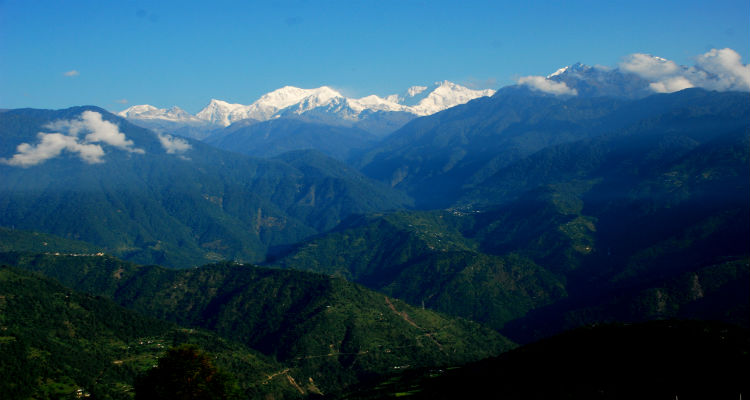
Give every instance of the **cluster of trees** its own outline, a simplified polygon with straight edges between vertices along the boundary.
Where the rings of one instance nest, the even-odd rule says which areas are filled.
[[[160,400],[164,399],[185,400],[231,400],[240,398],[241,392],[235,378],[228,373],[216,367],[213,363],[210,356],[194,345],[185,344],[180,346],[171,348],[158,360],[158,364],[134,381],[135,400]]]

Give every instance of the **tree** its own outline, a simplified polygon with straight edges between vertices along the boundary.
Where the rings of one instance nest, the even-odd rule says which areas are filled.
[[[235,399],[239,398],[239,391],[236,383],[230,375],[214,366],[208,355],[200,350],[194,345],[185,344],[169,349],[156,366],[135,381],[135,400],[165,399],[186,400],[204,400]]]

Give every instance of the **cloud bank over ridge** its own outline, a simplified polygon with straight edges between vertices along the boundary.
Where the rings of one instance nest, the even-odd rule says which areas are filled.
[[[158,138],[162,146],[167,154],[181,154],[187,151],[193,147],[187,142],[183,139],[167,134],[158,134]]]
[[[39,132],[36,137],[40,140],[37,144],[22,143],[17,146],[16,153],[10,159],[0,159],[0,163],[21,167],[29,167],[43,163],[48,160],[60,156],[64,151],[75,155],[88,164],[102,163],[105,152],[102,145],[109,145],[128,152],[140,154],[146,153],[142,149],[134,147],[133,141],[126,138],[125,134],[119,131],[119,127],[113,123],[102,119],[102,114],[92,111],[84,111],[78,119],[60,120],[47,124],[43,128],[53,132]],[[81,138],[82,133],[86,135]]]
[[[724,91],[732,90],[739,91],[750,91],[750,66],[742,63],[741,56],[734,50],[727,48],[723,49],[713,49],[697,57],[694,67],[687,67],[678,65],[672,61],[646,54],[636,53],[625,57],[618,67],[624,71],[633,73],[651,82],[649,87],[656,92],[672,92],[692,87],[699,87],[711,90]]]
[[[647,81],[649,90],[658,93],[668,93],[694,87],[720,91],[750,91],[750,66],[742,63],[741,56],[735,50],[728,48],[714,49],[695,57],[695,66],[683,66],[664,58],[642,53],[636,53],[625,56],[617,66],[620,72],[633,74]],[[539,91],[555,95],[577,95],[576,90],[569,87],[555,77],[566,72],[569,67],[565,67],[546,77],[540,76],[525,76],[518,79],[517,83]],[[592,68],[603,70],[610,70],[606,67],[597,66]]]
[[[518,84],[527,86],[535,90],[556,95],[577,95],[576,89],[569,88],[565,82],[559,82],[540,76],[526,76],[518,79]]]

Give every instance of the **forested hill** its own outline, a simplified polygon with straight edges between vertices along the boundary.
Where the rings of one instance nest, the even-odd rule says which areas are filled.
[[[292,367],[296,382],[315,382],[315,386],[327,394],[367,378],[393,372],[403,368],[458,364],[498,354],[514,346],[511,342],[493,331],[467,320],[447,317],[428,310],[421,309],[338,278],[305,272],[268,269],[232,264],[216,264],[198,268],[177,270],[153,266],[139,266],[106,256],[73,256],[37,255],[25,253],[2,253],[2,262],[46,274],[78,290],[108,297],[127,308],[149,316],[168,320],[184,326],[211,330],[228,339],[240,342]]]
[[[424,207],[436,190],[449,192],[457,197],[435,197],[451,207],[441,210],[392,212],[347,219],[330,232],[309,239],[268,261],[277,266],[338,274],[371,287],[435,309],[484,322],[522,343],[589,323],[671,317],[717,319],[747,326],[750,237],[750,154],[750,96],[745,93],[719,93],[696,89],[633,100],[597,98],[563,99],[519,90],[470,103],[412,122],[384,142],[363,170],[371,174],[378,165],[408,172],[397,185],[414,194]],[[454,143],[459,150],[455,162],[445,164],[440,151],[452,151]],[[496,154],[498,163],[482,160],[484,152]]]
[[[728,133],[747,129],[750,118],[750,94],[734,92],[713,92],[700,89],[690,89],[668,94],[655,94],[639,100],[628,100],[605,97],[558,97],[517,87],[509,87],[499,90],[492,98],[484,98],[412,121],[382,141],[358,161],[364,174],[410,193],[420,208],[442,208],[460,204],[499,204],[521,194],[526,185],[538,185],[563,174],[573,177],[583,168],[602,167],[619,159],[614,150],[627,151],[631,149],[629,141],[650,140],[650,145],[644,155],[652,158],[653,162],[676,160],[695,147]],[[537,161],[532,175],[525,175],[521,165],[528,165],[537,152],[556,148],[570,148],[577,152],[589,152],[583,159],[570,154],[565,165],[553,165]],[[516,171],[513,181],[506,182],[498,175]],[[622,146],[614,148],[608,147],[616,143]]]
[[[23,109],[0,112],[0,225],[54,234],[95,244],[108,252],[133,261],[187,267],[224,259],[255,261],[262,260],[270,246],[289,244],[330,228],[350,214],[401,208],[409,202],[407,197],[384,185],[373,182],[337,162],[333,170],[327,168],[322,156],[297,160],[262,160],[216,149],[200,142],[142,129],[97,107],[77,107],[58,111]],[[305,173],[306,169],[314,169],[314,174]]]
[[[205,330],[185,329],[171,323],[143,316],[124,308],[105,298],[80,293],[35,273],[0,265],[0,367],[0,390],[4,399],[51,399],[90,396],[97,399],[133,399],[133,380],[152,367],[168,347],[183,343],[193,343],[212,353],[219,367],[229,370],[241,383],[241,392],[250,397],[300,398],[299,392],[284,379],[268,380],[268,376],[285,369],[282,365],[240,344],[222,338]]]

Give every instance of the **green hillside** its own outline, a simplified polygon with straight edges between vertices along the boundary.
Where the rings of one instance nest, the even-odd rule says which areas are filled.
[[[463,236],[460,230],[472,225],[475,217],[457,212],[402,212],[349,219],[331,233],[304,242],[284,256],[269,263],[286,268],[315,271],[341,276],[390,295],[443,312],[482,322],[499,330],[506,322],[524,315],[532,309],[551,303],[566,296],[563,282],[531,260],[515,254],[499,256],[485,254],[475,250],[480,244]]]
[[[105,121],[113,122],[137,151],[118,150],[108,147],[100,163],[88,164],[69,152],[35,165],[15,166],[0,163],[0,226],[37,231],[91,243],[111,254],[142,263],[156,263],[177,267],[188,267],[224,259],[251,261],[261,261],[270,247],[290,244],[334,226],[351,213],[362,213],[401,208],[408,203],[408,198],[394,190],[355,173],[342,173],[343,164],[336,164],[334,169],[327,169],[325,156],[297,160],[290,156],[285,161],[257,159],[216,149],[200,142],[183,139],[184,153],[169,153],[155,133],[136,126],[99,108],[79,107],[59,111],[21,109],[0,113],[0,158],[6,159],[15,153],[20,143],[36,144],[38,132],[47,131],[52,122],[75,121],[85,112],[99,113]]]
[[[214,355],[217,364],[240,379],[242,391],[248,396],[272,396],[276,398],[298,398],[297,390],[283,380],[268,381],[267,376],[284,369],[281,365],[242,346],[203,331],[178,327],[173,324],[139,315],[103,298],[73,291],[48,278],[15,268],[1,266],[0,274],[0,391],[5,399],[46,399],[75,398],[85,394],[97,399],[132,399],[134,378],[149,369],[170,346],[182,343],[191,343],[199,346]]]
[[[562,121],[583,121],[596,115],[596,132],[577,127],[583,139],[538,143],[542,148],[499,165],[476,186],[455,186],[450,172],[429,174],[429,181],[443,190],[465,191],[461,198],[445,211],[387,213],[346,220],[332,231],[306,241],[268,262],[285,267],[336,274],[412,302],[486,323],[522,343],[586,323],[623,320],[636,321],[664,316],[701,317],[750,324],[747,319],[737,322],[745,290],[740,287],[747,270],[743,263],[750,254],[750,197],[748,97],[740,93],[711,93],[701,90],[688,91],[622,103],[601,99],[562,100],[549,98],[527,99],[513,106],[498,98],[471,103],[427,119],[415,120],[386,142],[412,150],[441,134],[449,141],[429,142],[445,144],[469,134],[479,135],[481,130],[461,125],[465,118],[478,124],[476,113],[494,113],[498,124],[507,116],[507,131],[497,132],[498,138],[529,140],[533,137],[513,129],[529,129],[532,123],[563,129],[574,129]],[[660,302],[641,293],[663,293],[663,287],[671,287],[672,298],[690,298],[690,288],[669,283],[687,276],[696,276],[698,286],[707,285],[705,272],[717,265],[735,265],[737,273],[719,274],[712,287],[739,288],[733,304],[728,298],[694,315],[685,302],[679,302],[681,311],[653,312]],[[655,303],[623,313],[626,301],[616,304],[607,299],[614,298]],[[516,126],[511,123],[514,117],[523,119]],[[547,105],[532,111],[531,104]]]
[[[102,249],[85,242],[68,239],[53,235],[30,231],[23,231],[4,227],[0,227],[0,252],[20,251],[36,253],[53,252],[66,253],[89,254],[97,253],[102,251]]]
[[[496,333],[468,320],[449,318],[428,310],[421,309],[338,278],[303,272],[268,269],[232,264],[218,264],[186,270],[172,270],[154,266],[143,267],[106,257],[83,257],[3,253],[3,262],[44,273],[79,290],[112,298],[115,302],[143,314],[172,321],[183,326],[209,329],[226,338],[237,341],[276,359],[292,368],[289,373],[302,386],[311,385],[326,394],[365,379],[399,370],[419,367],[458,364],[498,354],[512,347],[512,343]]]
[[[631,321],[676,316],[715,319],[748,325],[747,317],[742,318],[742,305],[748,303],[746,283],[750,268],[746,263],[750,238],[747,210],[736,204],[742,195],[734,194],[722,198],[723,203],[698,201],[704,189],[680,193],[686,204],[650,209],[647,214],[620,198],[603,208],[607,213],[588,215],[587,201],[600,206],[602,202],[588,200],[594,184],[579,181],[574,184],[558,184],[539,189],[503,206],[480,211],[401,212],[350,219],[332,232],[306,241],[270,263],[287,268],[310,270],[338,275],[411,302],[488,324],[501,331],[522,342],[587,323],[624,320]],[[720,301],[709,299],[727,290],[734,294]],[[703,310],[697,313],[694,302],[705,296]],[[675,285],[671,282],[687,280],[695,283]],[[671,304],[660,312],[655,312],[665,302]],[[663,296],[668,286],[671,300]],[[718,273],[728,268],[735,272]]]

